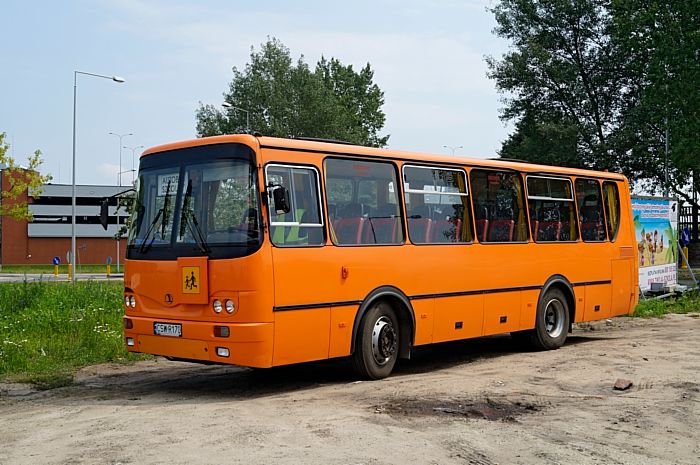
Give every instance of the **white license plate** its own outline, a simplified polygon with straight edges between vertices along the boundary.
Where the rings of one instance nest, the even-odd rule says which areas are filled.
[[[182,328],[181,324],[164,323],[154,322],[154,333],[155,335],[175,337],[182,337]]]

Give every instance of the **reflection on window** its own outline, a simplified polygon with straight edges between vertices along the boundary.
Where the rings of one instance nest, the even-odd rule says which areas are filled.
[[[603,182],[604,203],[607,225],[608,235],[611,241],[614,241],[618,232],[620,223],[620,202],[618,189],[616,183],[608,181]]]
[[[578,205],[579,217],[581,233],[581,238],[587,242],[605,241],[606,237],[602,199],[600,185],[599,181],[591,179],[577,179],[575,182],[576,197]]]
[[[404,166],[404,176],[407,218],[410,240],[417,244],[440,243],[463,243],[472,241],[472,235],[468,191],[465,173],[460,170],[413,166]]]
[[[578,226],[576,222],[576,217],[571,183],[569,179],[538,176],[527,176],[528,203],[531,222],[532,236],[536,242],[576,241],[578,237]]]
[[[528,240],[527,216],[525,210],[525,202],[522,181],[519,174],[507,171],[485,170],[474,169],[470,173],[477,239],[481,242],[523,242]]]
[[[322,245],[324,241],[318,184],[318,172],[312,168],[288,166],[284,165],[267,165],[266,170],[266,183],[268,187],[275,186],[283,186],[289,191],[290,203],[290,212],[277,214],[269,208],[270,224],[270,234],[273,245],[297,247]]]
[[[398,200],[397,177],[395,168],[391,163],[371,162],[361,160],[329,159],[325,161],[326,179],[326,194],[330,221],[329,228],[331,240],[337,245],[401,244],[404,240],[404,236]]]

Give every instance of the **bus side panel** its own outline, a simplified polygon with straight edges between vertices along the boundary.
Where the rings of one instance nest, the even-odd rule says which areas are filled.
[[[511,291],[502,293],[486,294],[484,298],[484,314],[483,335],[489,335],[502,333],[519,330],[520,324],[521,291]]]
[[[437,298],[435,302],[435,317],[433,342],[441,342],[481,336],[483,330],[484,294],[477,295]]]
[[[328,358],[330,334],[330,308],[320,308],[291,311],[275,312],[273,366],[324,359]]]
[[[611,284],[594,284],[585,286],[585,296],[584,317],[584,321],[600,320],[601,319],[609,318],[611,314]]]
[[[434,298],[411,301],[414,312],[416,325],[414,345],[416,346],[426,344],[433,342],[434,318],[435,299]]]
[[[636,289],[632,287],[633,281],[633,276],[636,271],[633,259],[621,259],[612,261],[612,277],[613,289],[611,315],[613,316],[629,314],[632,309],[630,308]]]
[[[540,294],[540,290],[521,291],[521,302],[519,324],[519,329],[524,330],[533,329],[535,325],[536,314],[537,310],[537,302]]]
[[[357,306],[342,306],[331,308],[331,315],[330,338],[329,349],[328,354],[329,358],[346,356],[350,355],[351,351],[352,334],[354,321],[358,308]]]

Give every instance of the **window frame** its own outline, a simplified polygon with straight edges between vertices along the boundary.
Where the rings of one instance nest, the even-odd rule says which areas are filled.
[[[616,242],[620,230],[622,217],[622,200],[620,195],[620,191],[617,180],[603,179],[601,183],[601,187],[603,204],[603,208],[605,220],[606,232],[608,241],[612,243]],[[612,184],[615,190],[617,203],[617,223],[614,233],[613,235],[609,229],[609,212],[607,211],[606,204],[607,203],[605,185],[607,184]]]
[[[405,207],[406,202],[405,195],[410,194],[449,195],[463,197],[467,197],[467,208],[469,208],[469,226],[471,230],[472,241],[440,242],[414,242],[410,235],[410,231],[408,225],[408,211],[404,216],[406,219],[406,237],[411,244],[420,246],[429,245],[468,245],[474,243],[474,230],[472,206],[470,191],[470,187],[471,183],[467,171],[463,168],[439,166],[440,165],[423,165],[408,163],[404,163],[401,168],[401,182],[403,190],[403,202]],[[429,170],[437,170],[457,172],[462,174],[465,184],[465,192],[450,193],[446,192],[430,191],[419,189],[411,189],[407,188],[405,168],[415,168]]]
[[[579,213],[579,217],[578,219],[580,240],[585,243],[601,243],[610,242],[607,226],[607,221],[603,197],[603,190],[602,185],[604,180],[594,177],[578,176],[574,178],[574,192],[575,198],[577,193],[576,187],[576,183],[578,180],[587,181],[594,181],[597,183],[600,197],[600,202],[603,220],[604,234],[604,239],[600,240],[584,240],[580,230],[582,225],[578,201],[576,201],[577,213]]]
[[[531,235],[529,211],[527,204],[527,200],[526,173],[510,168],[502,167],[478,166],[470,166],[468,178],[472,189],[471,197],[472,215],[475,227],[474,236],[478,241],[479,244],[488,245],[523,244],[530,243]],[[476,229],[476,219],[475,202],[476,198],[473,194],[473,188],[474,184],[472,178],[474,171],[479,172],[490,173],[510,173],[520,178],[522,182],[522,188],[523,200],[525,203],[526,239],[517,241],[484,241],[478,240],[478,235]]]
[[[574,216],[574,221],[576,224],[577,238],[573,240],[561,240],[545,241],[537,240],[537,234],[531,234],[532,241],[539,244],[575,243],[581,241],[580,221],[577,209],[576,196],[574,189],[574,184],[571,179],[572,178],[553,175],[537,174],[526,174],[525,179],[526,196],[528,203],[528,217],[530,217],[530,199],[535,200],[555,202],[570,202],[573,208]],[[539,196],[535,195],[531,196],[528,183],[529,179],[539,179],[565,181],[569,184],[571,198]],[[531,228],[534,223],[532,218],[529,218]]]
[[[377,159],[359,156],[352,154],[355,156],[340,156],[332,155],[324,157],[321,163],[324,183],[323,189],[327,194],[328,184],[326,181],[330,178],[335,179],[353,179],[352,177],[334,176],[329,176],[329,171],[327,165],[328,161],[351,161],[363,163],[372,163],[386,165],[391,167],[394,177],[393,181],[395,186],[398,212],[398,224],[402,236],[400,241],[388,243],[338,243],[334,238],[338,239],[332,223],[329,219],[328,226],[327,242],[331,245],[337,247],[392,247],[403,246],[407,243],[408,237],[408,232],[405,220],[405,213],[404,204],[402,196],[403,191],[401,186],[399,186],[402,180],[397,160],[387,159]],[[359,181],[353,181],[353,200],[359,201]],[[328,198],[324,199],[327,203]]]
[[[279,162],[270,162],[265,164],[264,171],[265,191],[269,200],[266,203],[268,219],[268,233],[272,246],[280,248],[305,248],[322,247],[326,245],[327,241],[327,237],[325,229],[325,219],[324,200],[322,196],[320,170],[314,165],[309,165]],[[277,167],[313,171],[316,178],[316,186],[317,204],[319,211],[320,223],[305,223],[285,221],[281,222],[273,221],[273,215],[271,211],[271,203],[269,199],[271,192],[269,184],[269,168],[274,168]],[[323,239],[320,244],[309,244],[305,245],[301,244],[275,244],[272,238],[272,226],[293,227],[314,227],[321,228]],[[293,186],[285,186],[291,192]]]

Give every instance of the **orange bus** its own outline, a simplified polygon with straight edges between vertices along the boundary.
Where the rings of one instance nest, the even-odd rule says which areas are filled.
[[[637,262],[628,181],[620,174],[530,164],[513,161],[460,158],[363,147],[329,141],[271,138],[254,135],[227,135],[174,143],[149,149],[142,155],[125,267],[125,342],[129,351],[161,355],[172,359],[265,367],[347,356],[363,378],[377,379],[389,376],[398,357],[409,358],[414,346],[505,333],[545,350],[562,347],[572,324],[632,313],[637,301]]]

